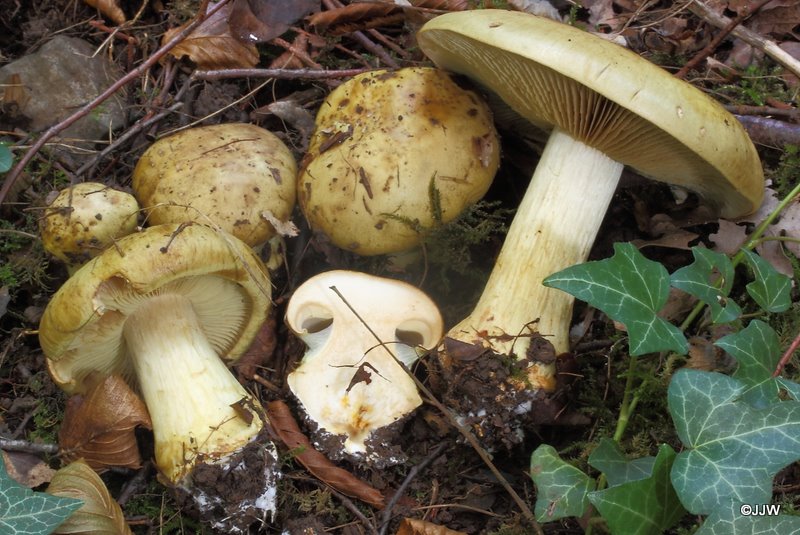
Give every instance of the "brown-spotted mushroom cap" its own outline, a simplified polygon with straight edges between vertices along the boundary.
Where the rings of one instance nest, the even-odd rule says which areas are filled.
[[[99,254],[118,239],[136,231],[139,206],[133,195],[96,182],[85,182],[63,189],[48,206],[39,222],[39,226],[43,247],[51,254],[66,264],[70,274],[90,259]]]
[[[438,67],[466,76],[500,98],[517,113],[551,135],[515,217],[487,286],[473,312],[448,333],[448,338],[492,348],[501,353],[525,357],[531,337],[515,337],[535,330],[549,337],[558,352],[567,352],[573,299],[565,293],[541,286],[541,279],[570,265],[585,261],[625,164],[646,176],[693,190],[724,217],[735,217],[754,211],[760,204],[764,189],[762,168],[754,146],[737,120],[712,98],[624,48],[565,24],[519,12],[496,10],[479,10],[441,15],[426,23],[417,35],[419,46]],[[548,373],[532,373],[532,381],[540,386],[553,384],[552,366]]]
[[[392,354],[408,368],[418,359],[418,349],[435,347],[443,333],[443,323],[437,307],[425,293],[407,283],[352,271],[333,270],[313,277],[301,285],[293,294],[287,306],[286,324],[309,346],[301,363],[287,378],[290,388],[320,432],[343,437],[343,451],[328,451],[333,457],[343,453],[374,462],[386,462],[375,458],[369,441],[373,434],[406,416],[422,403],[416,386],[406,370],[393,358]]]
[[[248,246],[232,236],[199,224],[170,224],[151,227],[122,239],[76,272],[54,295],[44,311],[38,334],[53,380],[70,394],[84,392],[94,375],[122,374],[140,392],[148,408],[153,424],[156,462],[161,473],[172,483],[182,483],[198,464],[222,460],[253,440],[263,426],[259,417],[245,419],[232,405],[251,398],[222,361],[233,362],[247,349],[270,310],[270,282],[263,265]]]
[[[255,125],[242,123],[229,123],[191,128],[158,140],[146,150],[136,165],[133,176],[133,189],[146,212],[148,224],[176,223],[190,221],[216,225],[253,247],[261,246],[277,234],[269,218],[286,223],[289,219],[296,200],[296,162],[291,152],[279,138],[270,132]]]
[[[483,196],[491,184],[499,163],[500,146],[489,109],[477,93],[461,87],[444,71],[428,68],[406,68],[395,71],[373,71],[351,78],[330,93],[319,109],[314,132],[298,178],[299,203],[312,229],[322,232],[338,247],[364,255],[401,252],[417,245],[421,239],[419,228],[428,229],[453,219]],[[431,200],[432,190],[438,190],[442,214],[437,214]]]

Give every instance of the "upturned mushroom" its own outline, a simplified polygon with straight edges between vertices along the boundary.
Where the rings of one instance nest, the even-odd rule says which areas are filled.
[[[555,382],[554,364],[542,364],[529,350],[534,331],[551,341],[557,353],[568,352],[573,298],[558,290],[545,288],[540,282],[550,274],[586,260],[625,165],[645,176],[695,191],[723,217],[736,217],[757,209],[764,191],[762,168],[754,146],[737,120],[707,95],[624,48],[573,27],[524,13],[499,10],[479,10],[441,15],[426,23],[416,36],[421,49],[438,67],[466,76],[497,97],[519,115],[550,134],[548,141],[507,235],[493,271],[473,312],[446,333],[451,349],[463,343],[528,361],[529,389],[553,389]]]
[[[452,220],[486,193],[499,165],[500,145],[489,108],[477,93],[459,86],[448,73],[433,68],[406,68],[395,71],[372,71],[354,77],[333,90],[320,107],[314,132],[298,178],[298,200],[311,228],[327,236],[336,246],[363,255],[397,253],[413,248],[422,238],[420,231]],[[432,189],[439,193],[441,214],[431,202]]]
[[[77,271],[54,295],[43,313],[38,336],[55,383],[70,394],[82,394],[96,377],[120,373],[140,392],[148,408],[153,424],[156,464],[162,477],[172,486],[195,499],[202,513],[227,519],[218,526],[234,534],[275,508],[277,468],[275,448],[265,437],[263,410],[231,373],[225,363],[232,363],[247,349],[271,308],[270,282],[264,267],[249,247],[235,237],[199,224],[169,224],[152,227],[127,237]],[[226,490],[237,494],[233,501],[218,493]]]
[[[243,123],[226,123],[191,128],[158,140],[149,147],[138,161],[132,177],[133,190],[145,210],[147,222],[153,225],[191,221],[215,225],[255,248],[260,248],[269,240],[279,237],[275,227],[288,223],[295,204],[297,166],[291,151],[276,135],[255,125]]]
[[[98,255],[118,239],[136,231],[139,206],[135,198],[128,193],[114,189],[100,183],[87,182],[64,188],[48,206],[39,222],[40,235],[44,249],[64,263],[70,275],[90,259]]]
[[[422,352],[437,345],[443,333],[442,318],[434,302],[420,290],[406,283],[353,271],[334,270],[322,273],[309,279],[294,292],[287,305],[286,324],[309,346],[300,364],[288,377],[289,388],[300,402],[311,424],[316,427],[316,445],[335,458],[346,456],[380,466],[395,464],[403,458],[392,446],[391,436],[398,430],[396,424],[421,404],[421,399],[408,370]]]

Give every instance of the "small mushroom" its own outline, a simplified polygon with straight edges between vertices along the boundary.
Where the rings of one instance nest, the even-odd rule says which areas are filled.
[[[287,305],[286,324],[309,346],[301,363],[287,378],[290,389],[301,403],[309,420],[317,427],[317,444],[333,458],[348,456],[380,466],[399,463],[400,456],[384,451],[389,436],[397,429],[391,427],[421,404],[421,399],[408,369],[417,359],[421,351],[436,346],[443,333],[442,319],[435,303],[420,290],[406,283],[357,272],[334,270],[314,276],[297,288]]]
[[[139,206],[134,196],[99,183],[85,182],[63,189],[47,207],[39,223],[40,233],[43,245],[46,250],[65,264],[70,274],[74,273],[79,267],[114,243],[118,239],[136,231]]]
[[[522,200],[485,289],[473,311],[446,334],[452,348],[462,342],[528,362],[528,388],[551,390],[555,385],[555,364],[544,364],[528,353],[535,330],[551,341],[557,353],[568,352],[573,298],[558,290],[545,288],[540,282],[548,275],[586,260],[625,164],[645,176],[694,190],[723,217],[735,217],[754,211],[760,204],[764,189],[762,168],[756,151],[742,126],[722,106],[698,90],[624,48],[568,25],[528,14],[499,10],[481,10],[441,15],[426,23],[417,35],[420,48],[439,67],[466,76],[501,99],[514,112],[550,134],[544,152]]]
[[[287,222],[295,205],[296,193],[296,162],[291,152],[277,136],[258,126],[242,123],[227,123],[187,129],[157,141],[145,151],[135,167],[132,180],[134,192],[146,211],[148,223],[153,225],[191,221],[215,225],[255,248],[276,237],[276,230],[272,222]]]
[[[223,508],[233,534],[238,522],[248,523],[275,507],[275,447],[264,437],[263,410],[231,373],[223,359],[231,364],[247,349],[270,310],[270,281],[261,262],[247,245],[232,236],[199,224],[169,224],[152,227],[127,237],[77,271],[54,295],[43,313],[38,335],[54,382],[71,395],[84,393],[95,378],[120,373],[140,392],[148,408],[153,425],[156,464],[164,480],[194,498],[209,514],[218,506]],[[224,488],[236,493],[235,503],[215,493]],[[242,481],[251,481],[253,486],[246,487]]]
[[[420,230],[450,221],[483,196],[491,184],[499,163],[500,145],[489,108],[476,92],[460,87],[445,71],[428,68],[407,68],[394,71],[374,71],[361,74],[345,82],[329,94],[318,112],[315,129],[298,178],[298,200],[311,228],[324,234],[338,247],[363,255],[372,255],[401,252],[416,246],[421,240]],[[441,214],[431,202],[432,189],[439,193]]]

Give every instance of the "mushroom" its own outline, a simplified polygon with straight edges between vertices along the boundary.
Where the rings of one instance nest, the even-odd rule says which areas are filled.
[[[65,264],[70,275],[90,259],[96,256],[120,238],[132,233],[136,230],[139,205],[132,195],[95,182],[86,182],[62,189],[45,210],[39,224],[40,233],[43,245],[46,250]]]
[[[144,152],[134,169],[132,183],[135,194],[147,212],[147,221],[153,225],[191,221],[215,225],[255,248],[276,237],[276,225],[287,222],[295,205],[296,163],[293,154],[276,135],[255,125],[242,123],[227,123],[188,129],[158,140]]]
[[[548,275],[586,260],[625,164],[647,177],[691,189],[705,199],[723,217],[736,217],[757,209],[764,191],[762,168],[754,146],[735,118],[702,92],[624,48],[570,26],[528,14],[499,10],[479,10],[441,15],[426,23],[416,36],[421,49],[438,67],[466,76],[501,99],[512,110],[550,135],[484,291],[473,311],[446,334],[451,348],[465,349],[459,342],[505,355],[514,355],[528,367],[529,388],[551,390],[555,387],[554,364],[543,364],[530,352],[533,330],[550,339],[557,353],[568,352],[573,298],[558,290],[545,288],[540,282]]]
[[[406,68],[395,71],[378,70],[361,74],[343,83],[328,95],[318,112],[315,129],[298,178],[298,201],[311,228],[324,234],[338,247],[364,255],[395,253],[411,249],[421,241],[421,231],[451,220],[482,197],[489,188],[499,164],[499,142],[489,108],[476,92],[461,87],[445,71],[429,68]],[[430,201],[434,191],[438,192],[441,214]]]
[[[400,463],[403,457],[383,448],[391,445],[389,439],[398,426],[392,426],[421,404],[421,399],[408,369],[425,349],[435,347],[443,333],[442,318],[434,302],[419,289],[404,282],[351,271],[333,270],[314,276],[298,287],[289,300],[286,312],[286,322],[290,329],[307,344],[308,348],[299,366],[287,376],[289,387],[301,404],[310,422],[316,426],[317,445],[335,459],[347,456],[381,466]]]
[[[152,418],[156,464],[164,480],[195,499],[209,514],[220,506],[232,524],[225,527],[234,533],[237,522],[249,523],[275,507],[276,449],[265,437],[263,410],[231,373],[223,359],[231,364],[247,349],[270,310],[270,281],[261,262],[247,245],[232,236],[199,224],[170,224],[151,227],[122,239],[76,272],[54,295],[44,311],[38,335],[54,382],[69,394],[83,394],[97,377],[120,373],[141,393]],[[214,493],[226,489],[237,494],[235,502]]]

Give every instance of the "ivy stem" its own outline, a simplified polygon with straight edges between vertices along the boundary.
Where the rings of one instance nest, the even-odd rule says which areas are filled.
[[[743,244],[735,255],[731,259],[734,268],[738,266],[744,259],[744,250],[752,250],[761,240],[763,235],[769,227],[786,207],[800,194],[800,183],[798,183],[779,203],[765,219],[760,223]],[[695,306],[683,321],[679,327],[682,331],[686,331],[705,307],[705,303],[699,302]]]

